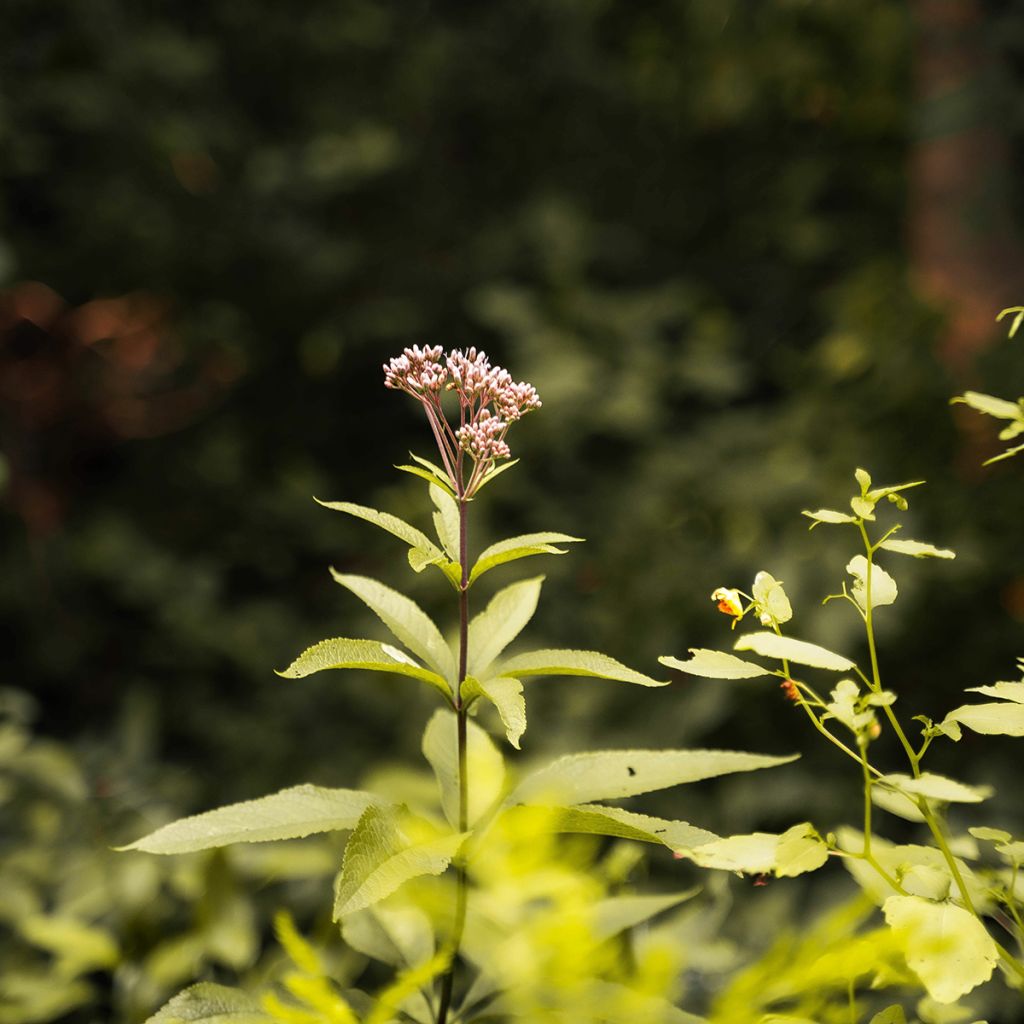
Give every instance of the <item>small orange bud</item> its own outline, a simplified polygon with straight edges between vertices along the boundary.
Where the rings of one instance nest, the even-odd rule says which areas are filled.
[[[785,679],[780,685],[785,697],[792,702],[798,702],[800,699],[800,694],[796,684],[792,679]]]

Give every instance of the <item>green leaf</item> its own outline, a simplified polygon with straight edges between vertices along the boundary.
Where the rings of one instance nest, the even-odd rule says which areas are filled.
[[[953,403],[962,403],[978,411],[996,418],[1014,420],[1022,417],[1022,411],[1019,403],[1003,399],[987,394],[971,391],[967,391],[963,395],[953,399]]]
[[[793,877],[815,870],[823,866],[828,860],[828,847],[811,823],[802,823],[792,827],[780,836],[776,852],[775,874],[779,877]]]
[[[424,911],[414,906],[405,906],[398,908],[376,906],[347,915],[342,924],[342,936],[346,944],[365,955],[396,967],[412,967],[429,959],[435,952],[434,932],[429,918]]]
[[[357,790],[324,788],[304,784],[256,799],[233,804],[173,822],[121,849],[142,851],[157,854],[181,854],[243,842],[260,842],[304,837],[316,833],[354,828],[367,808],[384,802],[372,794]]]
[[[69,915],[55,915],[33,914],[22,919],[18,926],[22,936],[29,943],[52,954],[59,961],[59,973],[68,978],[99,969],[113,969],[117,964],[120,957],[117,943],[112,935],[106,930]]]
[[[438,483],[447,488],[451,489],[451,482],[449,476],[443,468],[432,462],[410,452],[409,455],[417,464],[429,471]]]
[[[758,609],[762,625],[783,624],[792,619],[792,608],[781,582],[765,571],[761,571],[756,574],[752,590],[752,597]]]
[[[991,977],[999,955],[994,942],[981,922],[968,911],[949,902],[932,902],[916,896],[894,895],[886,900],[882,909],[910,968],[916,973],[933,999],[942,1004],[952,1003]]]
[[[458,504],[449,491],[432,482],[429,489],[430,497],[437,510],[433,516],[435,529],[442,546],[453,562],[460,565],[460,514]]]
[[[633,840],[666,846],[673,850],[692,848],[720,837],[713,833],[685,822],[668,820],[628,811],[623,808],[589,804],[570,807],[544,807],[550,814],[550,828],[555,831],[580,834],[600,835]],[[504,813],[515,813],[515,808]]]
[[[854,474],[858,484],[860,486],[862,494],[866,494],[871,487],[872,479],[868,471],[862,468],[856,468]]]
[[[342,574],[331,568],[331,574],[335,580],[358,597],[375,613],[399,641],[433,668],[447,680],[454,680],[455,666],[451,651],[436,625],[411,599],[375,580],[361,576]]]
[[[852,589],[853,598],[862,611],[866,611],[868,606],[867,593],[867,581],[870,570],[870,603],[872,608],[893,604],[898,594],[896,582],[886,571],[876,564],[869,564],[864,555],[856,555],[848,564],[846,569],[854,578]]]
[[[878,502],[884,498],[888,498],[892,501],[892,496],[904,491],[908,489],[912,489],[923,485],[925,480],[918,480],[897,485],[887,486],[871,490],[867,493],[866,497],[873,502]],[[904,505],[897,505],[903,509]]]
[[[1000,454],[986,460],[983,464],[987,466],[1014,456],[1024,451],[1024,444],[1011,448]]]
[[[699,887],[694,887],[683,892],[665,895],[649,895],[643,896],[623,895],[609,897],[595,902],[593,906],[593,937],[600,941],[613,937],[691,899],[701,891]]]
[[[459,824],[459,780],[457,718],[454,713],[445,709],[437,709],[425,729],[422,742],[422,752],[433,769],[439,785],[443,810],[451,825],[457,828]],[[467,721],[468,825],[474,825],[501,796],[505,772],[503,758],[485,731],[472,721]]]
[[[928,543],[911,540],[890,538],[878,544],[881,549],[918,558],[928,557],[946,559],[952,559],[956,557],[955,552],[949,549],[942,549]]]
[[[415,571],[420,571],[427,566],[443,560],[444,554],[424,533],[396,516],[367,507],[347,502],[327,502],[314,498],[323,507],[345,513],[369,522],[404,541],[410,546],[410,563]]]
[[[779,838],[778,834],[752,833],[721,838],[689,850],[682,851],[686,857],[701,867],[740,873],[767,874],[775,867]]]
[[[1024,682],[1014,681],[1015,682],[999,681],[992,685],[968,688],[968,692],[977,692],[985,695],[1016,703],[1024,703]]]
[[[1004,702],[961,706],[948,714],[940,727],[945,727],[951,723],[965,726],[980,734],[991,735],[1024,736],[1024,704]]]
[[[565,554],[565,550],[552,545],[559,543],[581,543],[583,539],[560,533],[543,532],[516,536],[493,544],[482,551],[472,568],[469,579],[471,584],[492,568],[522,558],[542,554]]]
[[[288,668],[275,674],[285,678],[302,678],[323,670],[332,669],[359,669],[392,673],[414,677],[429,683],[451,698],[451,690],[443,677],[419,665],[410,657],[395,647],[375,641],[357,639],[335,638],[322,641],[308,648],[296,658]]]
[[[217,984],[205,982],[194,985],[180,993],[147,1020],[145,1024],[187,1024],[191,1022],[207,1022],[211,1024],[266,1024],[273,1020],[253,997],[241,991]]]
[[[813,520],[810,529],[814,530],[814,527],[823,523],[830,524],[839,524],[854,523],[857,521],[856,517],[839,511],[824,509],[820,509],[816,511],[804,510],[801,514]]]
[[[854,662],[825,648],[806,642],[779,636],[770,632],[759,632],[742,636],[734,644],[734,649],[742,651],[751,651],[761,656],[789,661],[808,666],[835,671],[845,671],[855,668]]]
[[[920,797],[945,802],[960,802],[975,803],[983,801],[992,795],[993,791],[990,786],[970,786],[937,774],[925,772],[916,778],[898,773],[884,775],[876,780],[876,784],[886,786],[896,791],[915,797]]]
[[[692,648],[688,651],[692,657],[686,662],[670,656],[659,657],[657,661],[666,666],[693,675],[708,678],[727,679],[753,678],[771,674],[764,667],[738,658],[730,654],[714,650]]]
[[[869,1024],[906,1024],[906,1020],[905,1013],[902,1006],[897,1003],[884,1009],[872,1017]]]
[[[395,809],[371,806],[364,813],[347,844],[342,868],[335,885],[334,920],[339,921],[346,915],[373,905],[390,895],[408,880],[425,874],[438,875],[446,869],[469,833],[447,835],[423,843],[413,844],[400,827]]]
[[[634,750],[591,752],[564,756],[524,779],[508,798],[510,803],[560,802],[577,804],[608,799],[617,799],[732,773],[756,770],[788,763],[796,759],[798,755],[774,756],[719,750]]]
[[[482,678],[495,660],[518,635],[534,615],[544,577],[539,577],[519,581],[500,590],[490,601],[484,610],[474,617],[469,625],[468,648],[468,673]]]
[[[874,511],[875,503],[866,497],[856,496],[850,499],[850,505],[857,517],[872,522],[875,518]]]
[[[454,498],[454,492],[447,480],[442,482],[435,474],[425,469],[418,466],[404,465],[396,465],[394,468],[418,477],[427,481],[428,483],[440,486],[444,489]]]
[[[599,652],[558,649],[545,649],[517,655],[501,664],[494,674],[513,677],[550,675],[557,676],[583,676],[610,679],[652,687],[668,685],[668,681],[658,681],[631,669],[612,658]]]
[[[514,459],[494,466],[483,476],[475,491],[479,492],[485,486],[494,480],[498,476],[518,463],[520,459]]]
[[[527,727],[526,709],[522,682],[514,677],[503,676],[487,679],[484,683],[472,676],[467,676],[462,685],[461,692],[464,701],[470,701],[477,697],[482,697],[490,701],[497,710],[506,731],[506,736],[510,744],[516,749],[520,749],[520,739]]]

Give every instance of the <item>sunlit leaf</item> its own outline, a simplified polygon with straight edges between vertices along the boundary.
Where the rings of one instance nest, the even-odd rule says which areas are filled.
[[[460,562],[460,515],[458,503],[452,496],[450,491],[435,484],[431,484],[429,491],[431,499],[437,510],[433,516],[434,525],[441,545],[455,564]]]
[[[669,681],[659,681],[631,669],[612,658],[599,652],[572,650],[555,650],[547,649],[530,652],[515,656],[499,665],[493,674],[516,677],[549,675],[554,676],[587,676],[622,681],[645,686],[667,686]]]
[[[890,538],[881,542],[879,547],[885,550],[918,558],[928,557],[944,559],[952,559],[956,557],[955,552],[949,549],[942,549],[928,543],[905,539]]]
[[[578,543],[584,539],[561,533],[544,532],[517,536],[492,544],[481,553],[472,568],[469,579],[471,584],[489,570],[499,565],[530,556],[542,554],[565,554],[564,550],[553,545],[561,543]]]
[[[942,724],[944,726],[953,723],[965,726],[978,733],[989,735],[1024,736],[1024,704],[1005,702],[961,706],[950,712]]]
[[[1016,703],[1024,703],[1024,682],[1016,681],[1012,682],[1000,681],[990,685],[968,688],[968,692],[977,692],[989,696]]]
[[[854,523],[857,521],[856,517],[839,511],[824,509],[820,509],[816,511],[804,510],[801,514],[813,520],[810,529],[822,523],[831,524],[843,524]]]
[[[846,569],[854,578],[852,589],[853,598],[861,609],[865,611],[868,609],[868,581],[870,573],[870,608],[893,604],[898,594],[896,582],[886,571],[876,564],[869,564],[864,555],[856,555],[848,564]]]
[[[366,577],[339,573],[332,568],[331,573],[336,582],[347,588],[368,606],[407,648],[422,659],[446,679],[453,679],[455,674],[454,660],[450,649],[434,622],[408,597],[377,581]]]
[[[216,984],[205,982],[190,987],[173,998],[154,1015],[149,1018],[145,1024],[189,1024],[193,1022],[206,1022],[210,1024],[268,1024],[272,1019],[262,1008],[256,999],[241,991]]]
[[[142,851],[157,854],[180,854],[242,842],[261,842],[302,837],[317,833],[354,828],[366,808],[384,802],[373,794],[357,790],[324,788],[303,784],[257,799],[232,804],[173,822],[121,849]]]
[[[596,902],[593,906],[593,927],[595,939],[602,940],[616,935],[625,930],[636,926],[663,912],[691,899],[701,891],[699,886],[682,892],[666,895],[650,895],[642,896],[630,895],[612,896]]]
[[[284,678],[303,678],[320,671],[331,669],[357,669],[392,673],[414,677],[429,683],[450,698],[451,692],[448,684],[442,676],[419,665],[405,653],[389,645],[375,641],[335,638],[322,641],[307,649],[286,669],[277,673]]]
[[[691,657],[685,661],[669,656],[658,657],[658,661],[665,666],[693,675],[707,678],[726,679],[754,678],[770,674],[768,669],[754,663],[748,662],[727,653],[714,650],[691,648],[689,652]]]
[[[468,650],[468,673],[482,678],[493,662],[518,635],[530,620],[535,612],[544,576],[519,581],[500,590],[490,601],[484,610],[474,617],[469,625]]]
[[[965,404],[979,412],[1001,419],[1020,419],[1024,414],[1019,403],[1003,399],[990,395],[973,391],[968,391],[954,399],[953,402]]]
[[[824,865],[828,859],[828,847],[815,828],[809,823],[801,823],[790,828],[780,836],[776,851],[776,862],[773,868],[778,877],[793,877],[816,870]]]
[[[701,867],[740,873],[767,874],[775,868],[779,835],[763,833],[753,833],[720,838],[689,850],[682,851],[686,857]]]
[[[900,773],[882,775],[876,783],[906,794],[946,802],[964,802],[973,803],[980,802],[991,796],[993,791],[990,786],[970,786],[936,774],[925,772],[916,778]]]
[[[510,744],[518,750],[520,747],[520,740],[527,726],[525,699],[523,695],[523,684],[519,679],[508,676],[492,677],[482,682],[473,676],[467,676],[462,685],[461,690],[463,700],[471,700],[479,695],[490,701],[497,710],[506,731],[506,736]]]
[[[443,559],[444,554],[424,533],[396,516],[367,507],[347,502],[327,502],[314,498],[318,503],[326,508],[343,512],[371,523],[399,538],[410,546],[410,564],[418,571]]]
[[[845,671],[855,668],[854,663],[848,659],[825,648],[807,642],[780,636],[770,632],[760,632],[742,636],[735,642],[734,649],[742,651],[751,651],[761,656],[789,661],[808,666],[835,671]]]
[[[753,600],[760,610],[762,625],[769,625],[775,623],[780,625],[792,620],[792,608],[782,583],[765,571],[759,571],[755,577],[752,589]]]

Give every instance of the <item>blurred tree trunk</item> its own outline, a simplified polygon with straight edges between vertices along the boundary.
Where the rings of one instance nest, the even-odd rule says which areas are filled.
[[[909,190],[910,266],[923,294],[947,312],[948,322],[939,357],[958,378],[968,376],[975,358],[997,335],[993,318],[1003,307],[1024,302],[1021,243],[1014,230],[1010,198],[1010,158],[1005,132],[1000,131],[995,100],[998,93],[998,69],[978,0],[914,0],[916,139],[911,155]]]

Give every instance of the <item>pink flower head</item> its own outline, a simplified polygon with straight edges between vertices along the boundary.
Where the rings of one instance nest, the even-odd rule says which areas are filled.
[[[404,349],[402,355],[391,359],[389,363],[383,365],[386,387],[405,391],[417,397],[426,394],[439,392],[446,382],[447,371],[444,365],[439,361],[442,354],[442,346],[427,347],[422,349],[418,346]]]

